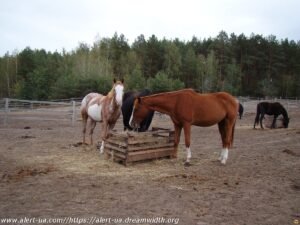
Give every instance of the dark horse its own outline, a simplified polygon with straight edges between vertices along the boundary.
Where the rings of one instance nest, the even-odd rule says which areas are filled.
[[[123,97],[123,101],[122,108],[121,108],[123,116],[123,120],[124,130],[133,130],[133,129],[129,124],[130,118],[132,114],[134,101],[136,97],[141,97],[146,96],[151,94],[150,90],[144,89],[146,90],[140,91],[142,92],[130,91],[125,93]],[[139,128],[136,130],[139,132],[143,132],[147,131],[152,121],[154,115],[154,111],[150,110],[145,118],[141,123]]]
[[[289,123],[289,118],[286,109],[278,102],[273,103],[265,102],[261,102],[257,104],[257,110],[254,125],[254,129],[257,124],[260,123],[261,128],[264,129],[262,123],[265,114],[270,115],[274,115],[273,121],[271,127],[271,128],[275,128],[275,126],[276,120],[279,115],[283,115],[283,124],[285,128],[287,128]]]
[[[223,165],[225,164],[228,157],[228,148],[232,147],[236,119],[238,111],[238,104],[235,98],[229,94],[224,92],[205,94],[199,94],[191,89],[182,89],[184,90],[163,93],[142,97],[136,98],[132,117],[130,123],[131,127],[138,127],[143,119],[144,119],[148,110],[152,110],[167,114],[170,116],[175,128],[175,141],[174,145],[176,152],[173,157],[177,157],[177,150],[180,139],[181,130],[184,129],[185,141],[187,156],[186,165],[189,165],[191,157],[190,143],[191,131],[191,126],[193,125],[206,127],[218,124],[219,131],[221,136],[223,147],[219,159]]]

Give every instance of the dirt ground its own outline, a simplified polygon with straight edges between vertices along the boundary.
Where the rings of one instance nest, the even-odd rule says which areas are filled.
[[[165,159],[136,163],[126,167],[106,159],[96,151],[96,147],[79,146],[75,144],[81,141],[81,122],[77,121],[74,127],[68,122],[33,120],[10,120],[7,127],[0,126],[0,219],[7,218],[69,218],[63,222],[70,224],[171,224],[194,225],[277,225],[300,224],[300,109],[289,110],[291,119],[289,129],[253,129],[254,113],[248,111],[242,120],[237,120],[234,147],[229,153],[229,158],[225,167],[217,161],[221,147],[221,141],[217,126],[206,128],[192,127],[192,167],[184,167],[185,151],[182,137],[177,159]],[[168,117],[155,115],[153,125],[168,128],[173,126]],[[144,221],[137,219],[153,218],[157,221]],[[99,135],[99,124],[93,137]],[[121,119],[116,128],[122,130]],[[51,224],[59,224],[53,220]]]

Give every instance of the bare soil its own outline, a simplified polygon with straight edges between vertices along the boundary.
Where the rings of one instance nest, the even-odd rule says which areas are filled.
[[[82,140],[80,120],[73,126],[68,122],[33,120],[10,120],[7,127],[0,126],[0,218],[63,218],[67,217],[78,218],[121,218],[124,222],[113,220],[100,222],[97,224],[125,224],[125,218],[179,218],[178,224],[187,225],[244,225],[280,225],[297,224],[300,220],[300,112],[298,108],[289,112],[291,119],[289,129],[253,129],[254,113],[248,112],[243,119],[237,121],[234,146],[229,153],[229,158],[225,167],[217,161],[221,147],[221,141],[217,126],[206,128],[192,127],[192,167],[184,167],[185,153],[183,135],[177,159],[164,159],[135,163],[127,167],[111,161],[100,155],[95,146],[83,146],[77,144]],[[168,117],[156,115],[153,125],[172,129],[172,123]],[[94,137],[99,136],[100,125],[97,125]],[[116,128],[122,130],[121,119]],[[159,222],[145,224],[164,224]]]

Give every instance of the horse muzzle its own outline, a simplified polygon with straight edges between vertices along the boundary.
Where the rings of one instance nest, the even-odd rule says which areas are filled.
[[[133,129],[134,130],[141,128],[140,127],[140,123],[139,123],[133,119],[132,118],[130,122],[129,123],[129,124]]]

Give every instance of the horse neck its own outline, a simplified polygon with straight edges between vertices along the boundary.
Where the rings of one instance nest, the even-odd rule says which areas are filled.
[[[109,106],[111,111],[115,111],[119,109],[121,107],[117,104],[116,97],[116,93],[115,95],[114,91],[112,91],[107,95]]]
[[[156,95],[143,97],[143,101],[145,105],[149,107],[148,108],[154,111],[157,111],[162,113],[169,114],[172,110],[176,100],[176,96],[169,95],[167,96],[164,94],[158,94]]]
[[[282,114],[285,120],[289,119],[288,118],[288,116],[287,112],[283,106],[282,108]]]
[[[107,97],[111,99],[112,98],[114,98],[115,94],[115,90],[114,92],[115,84],[109,92],[108,91]]]

